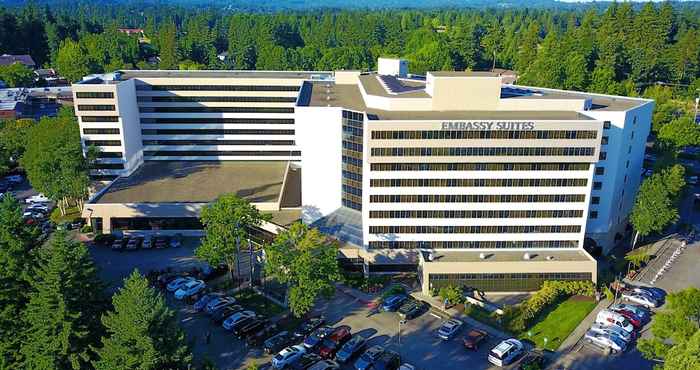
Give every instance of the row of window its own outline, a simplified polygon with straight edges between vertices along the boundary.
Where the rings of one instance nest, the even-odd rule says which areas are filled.
[[[343,134],[341,139],[342,149],[343,177],[341,187],[341,200],[343,205],[350,208],[358,210],[362,210],[362,163],[362,156],[363,148],[362,144],[363,136],[363,113],[344,110],[342,112],[342,130]]]
[[[94,163],[90,165],[91,170],[92,169],[124,169],[124,164],[122,163]]]
[[[110,99],[114,98],[114,96],[113,92],[76,92],[76,98],[83,99]]]
[[[578,218],[583,216],[583,210],[387,210],[383,211],[370,211],[370,218],[375,219],[393,219],[397,218],[410,219],[446,219],[483,218]]]
[[[372,131],[372,139],[379,140],[400,140],[404,139],[411,140],[436,139],[536,139],[595,139],[597,135],[597,131],[577,130],[558,130],[508,131],[470,131],[424,130],[408,131],[389,130],[385,131]]]
[[[92,134],[120,134],[120,129],[118,128],[83,128],[83,133],[87,135]]]
[[[294,119],[258,118],[141,118],[140,120],[142,124],[294,124]]]
[[[296,101],[296,97],[274,97],[252,96],[172,96],[164,97],[160,96],[154,97],[140,96],[136,99],[141,102],[236,102],[255,103],[259,102],[282,103],[293,103]]]
[[[371,171],[587,171],[589,168],[589,163],[371,163]]]
[[[342,118],[345,119],[355,121],[360,123],[361,124],[364,119],[364,115],[363,113],[345,110],[343,110],[342,113]]]
[[[121,152],[108,152],[100,151],[97,155],[98,158],[121,158],[123,157],[123,153]]]
[[[140,107],[139,109],[141,113],[294,113],[294,108],[264,107]]]
[[[590,147],[378,147],[371,149],[371,156],[477,156],[592,156],[596,148]]]
[[[121,141],[119,140],[85,140],[85,145],[88,146],[121,146]]]
[[[295,145],[294,140],[143,140],[143,145]]]
[[[81,116],[81,120],[85,123],[90,122],[118,122],[119,118],[118,116]]]
[[[369,241],[369,249],[481,249],[534,248],[574,248],[578,247],[578,241],[572,240],[548,240],[544,241]]]
[[[468,274],[429,274],[429,285],[431,289],[439,289],[445,286],[466,286],[483,291],[492,291],[515,292],[532,291],[539,290],[545,281],[556,280],[577,280],[590,281],[592,278],[591,273],[478,273],[472,273]]]
[[[462,178],[458,179],[370,179],[370,187],[580,187],[587,186],[587,179],[465,179]]]
[[[144,151],[144,156],[172,156],[176,157],[189,156],[299,156],[301,155],[300,151]]]
[[[427,225],[423,226],[409,225],[401,226],[369,226],[369,232],[373,234],[468,234],[523,233],[579,233],[582,228],[578,225],[518,225],[514,226],[500,225],[467,226],[463,225],[459,226],[437,226]]]
[[[362,181],[362,177],[361,172],[359,172],[343,170],[342,173],[343,178],[349,179],[355,181],[360,182]]]
[[[78,104],[78,110],[81,111],[115,111],[115,105],[82,105]]]
[[[145,135],[294,135],[295,130],[260,129],[142,129],[142,134]]]
[[[407,194],[403,195],[370,195],[370,202],[373,203],[569,203],[584,202],[586,194],[557,194],[545,195],[539,194],[535,195],[519,194],[484,195],[480,194],[457,195],[449,194],[425,195],[416,195]]]
[[[173,91],[288,91],[298,91],[301,87],[292,85],[243,85],[154,85],[136,84],[136,90]]]

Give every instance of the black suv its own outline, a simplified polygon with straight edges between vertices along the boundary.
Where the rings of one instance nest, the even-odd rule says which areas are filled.
[[[305,337],[311,333],[316,329],[325,323],[325,319],[322,315],[318,317],[314,317],[307,320],[300,324],[296,331],[294,333],[294,337],[301,338]]]
[[[238,338],[242,339],[246,337],[250,334],[263,329],[267,325],[269,324],[268,320],[257,318],[248,324],[239,328],[234,328],[233,332]]]
[[[275,334],[278,330],[277,325],[273,323],[271,324],[269,323],[262,328],[262,329],[255,331],[248,332],[246,336],[246,342],[249,346],[254,347],[260,346],[269,338]]]
[[[370,368],[376,370],[397,370],[400,365],[400,358],[399,354],[393,351],[386,351],[374,362],[373,362]]]
[[[289,367],[290,370],[305,370],[309,368],[323,359],[318,355],[314,353],[308,353],[303,355],[296,361],[292,363]]]
[[[264,342],[263,347],[264,352],[268,354],[276,353],[291,344],[294,340],[293,335],[287,331],[283,331],[269,338]]]
[[[410,320],[417,317],[421,315],[427,311],[427,303],[412,299],[408,299],[398,310],[398,314],[402,319]]]

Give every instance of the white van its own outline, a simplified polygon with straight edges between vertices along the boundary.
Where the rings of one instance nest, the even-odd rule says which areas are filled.
[[[512,363],[523,352],[524,348],[523,344],[517,339],[512,338],[503,341],[491,350],[488,356],[488,361],[496,366],[503,367]]]
[[[610,310],[601,310],[597,315],[595,322],[606,326],[616,326],[621,328],[630,333],[634,332],[634,327],[625,317],[620,314]]]

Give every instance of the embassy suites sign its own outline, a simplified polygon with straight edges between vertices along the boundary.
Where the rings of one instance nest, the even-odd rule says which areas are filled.
[[[470,131],[474,130],[481,131],[487,131],[494,130],[499,131],[503,130],[516,131],[525,131],[534,130],[535,126],[535,123],[531,121],[443,121],[441,124],[441,130],[461,130]]]

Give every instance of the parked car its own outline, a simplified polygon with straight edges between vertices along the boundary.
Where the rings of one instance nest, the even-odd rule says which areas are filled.
[[[367,341],[365,337],[359,334],[354,334],[352,338],[343,345],[337,352],[335,356],[335,361],[340,363],[344,363],[350,360],[354,356],[364,349],[366,346]]]
[[[253,333],[262,330],[265,326],[269,325],[269,320],[262,318],[255,317],[257,318],[245,325],[238,327],[234,327],[232,331],[234,335],[240,339],[244,339]]]
[[[635,332],[630,333],[623,329],[617,326],[611,325],[605,325],[597,323],[594,323],[589,330],[595,332],[608,335],[620,337],[623,340],[628,343],[635,339]]]
[[[241,312],[245,310],[242,306],[235,304],[231,305],[225,306],[213,311],[210,318],[211,322],[217,325],[222,325],[223,322],[230,317],[235,314]]]
[[[461,328],[463,324],[460,320],[454,319],[450,319],[443,322],[437,333],[438,337],[444,340],[448,340],[452,338]]]
[[[385,350],[381,345],[375,345],[366,350],[358,359],[354,365],[355,370],[367,370],[381,355]]]
[[[124,247],[128,241],[128,239],[122,238],[116,238],[113,242],[111,248],[113,250],[123,250]]]
[[[399,368],[399,370],[416,370],[416,367],[413,365],[409,363],[403,363]]]
[[[126,246],[126,250],[131,250],[131,251],[139,249],[142,239],[141,237],[136,236],[130,238]]]
[[[246,316],[237,321],[235,324],[231,325],[231,329],[229,331],[239,330],[241,328],[253,322],[258,321],[258,320],[257,316]]]
[[[245,310],[233,314],[227,318],[223,322],[222,327],[227,330],[233,330],[237,324],[241,321],[246,318],[253,318],[256,316],[255,312],[249,310]]]
[[[535,369],[544,369],[546,365],[546,359],[543,352],[538,350],[533,350],[527,353],[526,353],[522,360],[520,361],[518,369],[520,370]]]
[[[181,246],[182,244],[182,236],[181,234],[177,234],[170,240],[169,244],[171,248],[176,248]]]
[[[155,243],[154,245],[156,249],[160,249],[165,248],[168,246],[168,241],[167,237],[163,236],[157,236],[155,239]]]
[[[199,298],[194,304],[193,307],[195,311],[203,311],[206,307],[206,306],[212,299],[225,296],[222,294],[224,293],[208,293]]]
[[[341,326],[336,328],[333,332],[324,339],[318,351],[319,355],[323,358],[328,359],[333,358],[340,347],[348,341],[352,336],[349,327],[345,326]]]
[[[643,307],[638,305],[628,304],[620,303],[622,304],[617,304],[610,307],[611,310],[623,309],[629,311],[633,313],[638,317],[645,322],[649,321],[650,317],[650,313],[647,309]]]
[[[44,214],[48,214],[50,210],[48,206],[48,205],[40,203],[33,203],[26,207],[27,212],[28,211],[33,211],[40,212]]]
[[[225,306],[231,305],[235,304],[236,300],[232,297],[226,296],[221,297],[217,297],[208,302],[205,308],[206,313],[210,314],[219,309]]]
[[[629,290],[622,293],[622,298],[626,300],[643,306],[649,308],[654,308],[659,306],[659,302],[649,294]]]
[[[187,276],[189,277],[180,277],[175,279],[168,283],[166,287],[167,291],[171,292],[175,292],[183,286],[190,282],[196,280],[192,277]]]
[[[111,234],[97,234],[93,240],[93,242],[99,245],[110,246],[111,246],[113,242],[117,239],[115,235]]]
[[[488,333],[482,330],[478,329],[471,329],[466,335],[463,340],[464,347],[471,350],[478,350],[480,343],[486,341],[488,337]]]
[[[175,272],[167,272],[169,273],[164,273],[159,275],[157,278],[158,285],[159,285],[161,289],[165,289],[167,286],[167,284],[176,279],[185,276],[183,274]]]
[[[665,294],[661,289],[653,287],[649,287],[637,286],[638,287],[633,287],[632,290],[633,291],[637,293],[645,294],[650,296],[654,299],[660,302],[664,301],[665,295]]]
[[[287,331],[282,331],[271,337],[265,340],[263,344],[263,349],[265,353],[269,354],[273,353],[278,352],[283,348],[289,345],[293,342],[294,338],[292,334]]]
[[[640,318],[638,317],[633,313],[629,311],[622,309],[613,309],[611,308],[612,311],[620,314],[626,318],[633,325],[635,329],[639,329],[641,328],[643,324]]]
[[[605,309],[601,311],[597,314],[595,322],[608,326],[614,325],[619,327],[630,333],[634,331],[634,327],[625,317],[620,314],[610,310]]]
[[[279,330],[277,324],[268,322],[263,328],[254,332],[250,333],[246,336],[246,342],[248,346],[255,347],[262,346],[266,340],[276,334]]]
[[[610,351],[612,353],[618,353],[626,351],[626,344],[623,340],[618,337],[610,335],[600,333],[589,330],[584,336],[584,340],[589,343]]]
[[[341,367],[335,361],[329,360],[323,360],[316,363],[308,369],[311,370],[333,370],[338,369]]]
[[[144,249],[152,249],[154,245],[154,237],[150,236],[148,236],[144,238],[144,239],[141,247]]]
[[[24,180],[23,176],[21,175],[9,175],[4,178],[4,181],[8,182],[12,184],[19,184],[23,182]]]
[[[322,361],[322,359],[319,355],[312,353],[306,353],[293,363],[291,364],[290,369],[295,370],[306,370],[318,362]]]
[[[46,203],[50,202],[50,199],[43,194],[40,194],[42,193],[29,197],[24,201],[27,203]]]
[[[698,183],[698,176],[689,176],[687,179],[687,183],[691,185],[697,185]]]
[[[389,312],[398,310],[402,304],[408,297],[404,294],[398,294],[396,295],[390,296],[383,300],[381,307],[381,310],[384,311]]]
[[[428,304],[424,302],[413,299],[408,299],[402,304],[398,310],[398,314],[401,318],[406,320],[410,320],[417,317],[421,315],[428,310]]]
[[[372,363],[371,368],[374,370],[397,370],[401,363],[400,357],[398,353],[393,351],[384,351],[378,359]]]
[[[318,328],[310,335],[304,340],[303,345],[308,349],[313,349],[322,342],[325,337],[329,335],[333,332],[333,328],[329,326],[323,326]]]
[[[179,288],[175,293],[175,298],[179,300],[192,296],[202,291],[206,288],[206,284],[201,280],[192,280],[187,283]]]
[[[489,362],[497,366],[502,367],[506,366],[512,363],[523,353],[524,347],[521,341],[514,338],[510,338],[501,342],[489,352],[488,359]]]
[[[294,333],[294,336],[298,338],[305,337],[311,333],[325,323],[325,319],[322,315],[318,317],[314,317],[309,319],[305,321],[298,327]]]
[[[306,347],[299,345],[288,347],[279,352],[273,357],[272,361],[272,365],[277,369],[282,369],[294,362],[303,355],[307,352]]]

